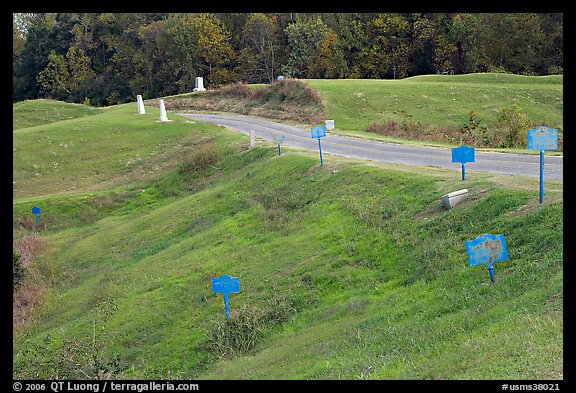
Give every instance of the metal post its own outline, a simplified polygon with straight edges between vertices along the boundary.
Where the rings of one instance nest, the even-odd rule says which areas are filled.
[[[322,138],[318,138],[319,150],[320,158],[320,162],[321,166],[323,165],[322,152],[321,143],[320,139]]]
[[[38,214],[36,214],[36,224],[38,224]]]
[[[488,266],[488,270],[490,275],[490,278],[493,283],[495,282],[493,265],[491,263],[486,266]]]
[[[279,157],[281,155],[281,151],[280,142],[278,142],[277,147],[278,145],[277,149],[278,147],[278,153]]]
[[[229,316],[229,308],[228,297],[228,293],[223,293],[224,298],[224,302],[226,317],[227,320]]]
[[[466,173],[465,164],[466,163],[462,162],[462,180],[466,180]]]
[[[544,151],[540,149],[540,193],[539,202],[543,204],[544,196]]]

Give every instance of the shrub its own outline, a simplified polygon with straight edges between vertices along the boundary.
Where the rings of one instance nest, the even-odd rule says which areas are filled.
[[[220,161],[219,153],[215,145],[210,140],[198,146],[186,155],[180,167],[180,172],[185,175],[195,175],[199,172],[212,167]]]
[[[248,84],[241,82],[225,85],[216,90],[214,90],[212,94],[215,94],[221,96],[235,98],[251,98],[252,94],[252,90]]]
[[[507,131],[504,144],[502,147],[525,147],[526,141],[526,133],[531,124],[526,113],[523,112],[518,105],[514,104],[501,110],[499,117],[499,126],[501,126],[505,132]]]
[[[261,98],[261,102],[272,101],[281,101],[279,102],[287,101],[299,104],[306,104],[321,105],[322,101],[320,96],[318,93],[305,83],[297,79],[287,78],[283,80],[272,84],[267,88],[267,92],[263,92]]]
[[[13,291],[20,287],[25,277],[25,269],[22,263],[21,258],[21,254],[17,251],[13,251]]]
[[[230,314],[229,319],[222,321],[216,321],[208,333],[208,348],[219,357],[231,357],[246,353],[253,349],[263,337],[264,333],[267,328],[281,323],[287,320],[296,311],[291,301],[283,297],[278,297],[271,300],[268,305],[262,308],[249,307],[244,305],[237,311]]]

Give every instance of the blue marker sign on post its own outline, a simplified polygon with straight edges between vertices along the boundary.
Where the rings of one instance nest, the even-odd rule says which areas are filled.
[[[494,262],[508,259],[508,254],[503,234],[496,235],[488,234],[484,234],[471,241],[466,241],[465,244],[468,256],[468,259],[470,266],[475,266],[481,264],[487,264],[488,269],[491,281],[495,282],[492,262]]]
[[[462,180],[466,180],[465,162],[475,162],[475,148],[462,145],[456,148],[452,148],[452,162],[460,162],[462,166]]]
[[[541,126],[534,129],[529,129],[527,136],[527,149],[532,150],[540,150],[540,189],[539,202],[542,203],[544,198],[544,150],[556,150],[558,143],[558,129],[551,129],[545,126]]]
[[[286,139],[285,135],[275,135],[274,140],[277,144],[278,154],[280,157],[281,153],[281,147],[280,149],[281,144],[285,142],[286,140]]]
[[[227,320],[229,316],[229,310],[228,293],[237,293],[240,291],[239,280],[238,278],[234,278],[228,275],[224,275],[217,278],[212,278],[212,293],[222,293],[224,296],[224,302],[226,317]]]
[[[323,164],[322,151],[320,139],[321,138],[326,136],[326,130],[327,130],[325,126],[317,126],[312,128],[311,129],[311,137],[313,138],[317,138],[318,140],[320,159],[320,163],[322,167]]]
[[[40,213],[40,208],[38,207],[33,207],[32,210],[32,214],[35,214],[36,216],[36,224],[38,224],[38,217]]]

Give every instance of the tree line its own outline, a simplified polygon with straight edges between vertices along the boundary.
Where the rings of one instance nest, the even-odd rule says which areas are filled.
[[[204,77],[204,86],[211,88],[240,81],[248,83],[271,83],[280,75],[296,78],[331,78],[398,79],[421,74],[442,73],[504,72],[529,75],[561,74],[563,70],[563,14],[553,13],[102,13],[13,14],[13,101],[46,97],[71,102],[85,102],[100,106],[132,101],[138,93],[146,99],[193,91],[196,76]]]

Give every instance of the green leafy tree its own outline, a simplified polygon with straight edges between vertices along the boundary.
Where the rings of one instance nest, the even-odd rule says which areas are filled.
[[[339,38],[335,32],[330,29],[323,40],[318,64],[321,69],[320,75],[325,78],[345,78],[349,71],[343,48]]]
[[[502,109],[499,115],[499,121],[501,126],[503,126],[506,131],[505,147],[525,147],[526,141],[526,133],[531,124],[526,113],[522,111],[518,105],[512,103],[512,105]]]
[[[363,66],[366,72],[366,76],[374,78],[392,77],[394,79],[403,78],[408,76],[410,47],[408,38],[410,33],[408,21],[404,17],[399,14],[386,13],[384,14],[379,14],[369,22],[368,27],[370,44],[363,52]]]
[[[235,79],[234,74],[230,72],[228,67],[234,60],[235,54],[231,45],[229,33],[213,14],[199,14],[193,20],[193,25],[196,31],[197,50],[200,57],[208,66],[209,73],[208,77],[208,81],[214,85],[218,85],[231,82]]]
[[[243,46],[240,57],[245,73],[245,77],[249,83],[259,83],[266,82],[270,83],[274,80],[277,64],[277,53],[279,46],[278,41],[278,32],[276,20],[261,13],[254,13],[249,15],[242,32],[242,41]]]
[[[181,54],[184,67],[175,71],[186,74],[185,78],[191,78],[192,82],[196,76],[203,76],[206,81],[205,85],[211,84],[215,86],[220,84],[232,82],[237,78],[233,69],[236,55],[231,44],[231,38],[229,33],[213,14],[204,13],[202,14],[172,14],[166,21],[166,29],[174,44]]]
[[[204,75],[205,71],[203,63],[198,53],[195,27],[193,21],[195,17],[193,14],[170,14],[165,22],[165,28],[172,44],[172,53],[175,59],[173,72],[177,77],[177,85],[180,91],[191,91],[195,86],[195,77]]]
[[[457,49],[457,59],[455,68],[457,73],[469,73],[485,71],[488,60],[482,50],[480,43],[485,40],[485,27],[479,15],[466,13],[456,14],[452,19],[448,34],[451,42],[453,42]]]
[[[309,78],[318,77],[314,63],[319,61],[324,40],[329,30],[321,18],[317,17],[312,19],[299,19],[288,25],[285,29],[290,49],[290,54],[287,63],[282,69],[285,75],[298,78]]]
[[[55,51],[51,51],[48,57],[48,63],[45,69],[39,73],[37,78],[42,92],[59,99],[66,98],[67,95],[83,95],[82,87],[86,85],[86,82],[92,80],[95,75],[90,66],[88,57],[76,46],[71,46],[68,51],[65,57],[57,54]]]
[[[33,99],[38,98],[40,86],[37,81],[37,75],[48,65],[48,56],[51,51],[55,51],[58,55],[65,55],[73,39],[73,35],[70,31],[79,18],[77,14],[56,14],[42,18],[38,17],[26,24],[25,41],[20,53],[13,66],[13,100]]]

